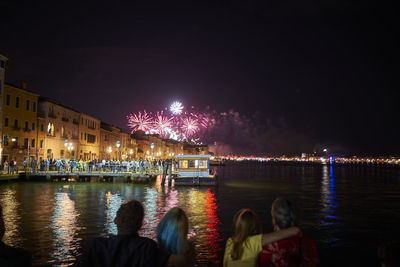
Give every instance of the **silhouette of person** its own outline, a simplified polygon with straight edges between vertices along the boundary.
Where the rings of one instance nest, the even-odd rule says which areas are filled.
[[[16,248],[11,247],[5,244],[1,241],[5,233],[5,225],[4,221],[3,216],[2,206],[0,204],[0,266],[4,267],[11,266],[32,266],[32,256],[30,252],[22,249]]]

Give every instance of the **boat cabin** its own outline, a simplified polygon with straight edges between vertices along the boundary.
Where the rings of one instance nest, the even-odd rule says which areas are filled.
[[[209,177],[209,165],[210,155],[176,155],[175,157],[178,163],[177,172],[177,177]]]

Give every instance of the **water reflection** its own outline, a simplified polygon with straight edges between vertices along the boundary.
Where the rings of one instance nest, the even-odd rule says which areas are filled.
[[[15,188],[9,188],[2,191],[0,196],[0,203],[3,209],[3,215],[6,231],[2,241],[11,246],[22,247],[22,241],[21,234],[19,230],[20,216],[18,210],[20,205],[16,198],[16,192]]]
[[[60,192],[56,192],[54,196],[55,203],[54,204],[54,210],[50,226],[55,236],[53,243],[54,250],[51,256],[52,258],[51,263],[56,263],[63,262],[63,265],[72,265],[76,257],[80,244],[81,239],[77,237],[77,232],[81,229],[78,226],[77,222],[79,215],[75,208],[75,201],[71,199],[71,195],[74,195],[74,191],[72,186],[66,185]],[[63,192],[64,189],[68,190],[70,192]]]
[[[145,218],[140,234],[155,239],[157,225],[166,212],[173,207],[181,207],[187,214],[190,222],[189,237],[195,242],[197,254],[197,262],[202,265],[211,261],[218,262],[218,254],[222,249],[222,243],[221,226],[215,192],[216,188],[161,186],[160,183],[153,186],[131,185],[97,184],[75,183],[71,184],[49,183],[40,184],[28,183],[17,186],[21,187],[6,186],[0,189],[0,202],[3,206],[7,230],[4,241],[10,245],[22,247],[33,252],[35,264],[67,265],[72,265],[79,256],[85,241],[95,236],[117,234],[117,228],[113,221],[120,206],[123,202],[132,199],[137,199],[141,201],[145,209]],[[22,238],[27,233],[27,239]],[[21,212],[21,207],[26,208]],[[23,228],[21,222],[25,223]]]
[[[200,264],[206,264],[209,262],[218,262],[218,257],[217,252],[221,250],[221,243],[222,237],[219,231],[220,225],[220,221],[217,215],[217,208],[215,196],[210,188],[206,189],[200,188],[195,189],[191,188],[187,195],[186,211],[188,215],[191,226],[192,224],[193,237],[192,237],[196,244],[197,260]]]
[[[114,224],[114,219],[118,210],[120,206],[123,202],[119,194],[112,194],[109,190],[105,195],[106,199],[105,218],[105,224],[106,232],[109,236],[111,234],[116,236],[117,232],[117,228],[115,222]]]
[[[322,219],[321,224],[325,231],[329,234],[326,241],[327,241],[333,245],[336,245],[339,240],[338,238],[334,236],[339,230],[339,226],[338,224],[336,210],[338,206],[336,196],[335,182],[335,178],[333,173],[333,169],[332,165],[324,165],[323,168],[321,190],[321,202],[322,206],[321,213]]]
[[[162,215],[158,213],[158,208],[156,204],[160,202],[157,201],[159,193],[156,188],[152,188],[148,187],[144,190],[145,195],[144,196],[144,200],[142,203],[144,207],[145,211],[145,213],[143,225],[140,234],[146,237],[152,238],[155,239],[155,230]]]

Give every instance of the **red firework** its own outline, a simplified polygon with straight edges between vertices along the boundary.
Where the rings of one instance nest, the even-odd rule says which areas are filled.
[[[174,120],[170,117],[165,116],[161,113],[157,113],[157,116],[155,117],[153,125],[154,125],[155,130],[159,133],[161,137],[166,137],[171,130],[172,126],[172,120]]]
[[[196,133],[199,129],[199,125],[197,121],[194,117],[185,117],[184,119],[183,117],[181,129],[182,129],[184,135],[187,137],[191,136]]]
[[[146,132],[150,131],[153,127],[152,128],[153,124],[152,118],[148,115],[146,111],[142,112],[144,113],[138,112],[138,114],[130,114],[128,117],[128,126],[133,130],[130,132],[134,133],[135,131],[142,130]]]

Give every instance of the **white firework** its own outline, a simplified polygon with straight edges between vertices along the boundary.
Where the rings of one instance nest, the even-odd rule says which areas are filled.
[[[177,101],[176,101],[172,103],[170,107],[170,111],[174,114],[176,115],[180,115],[182,112],[184,107],[183,106],[181,102]]]

